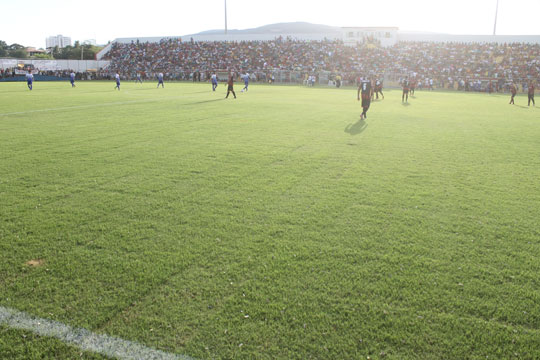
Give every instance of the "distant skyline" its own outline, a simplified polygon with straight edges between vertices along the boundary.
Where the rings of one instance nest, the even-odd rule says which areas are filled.
[[[176,0],[132,1],[120,0],[114,1],[96,0],[89,2],[75,2],[64,0],[26,0],[23,8],[15,0],[2,4],[3,19],[0,23],[0,38],[9,44],[18,43],[26,46],[45,47],[45,38],[60,34],[71,37],[73,43],[78,40],[95,39],[100,45],[121,37],[150,36],[180,36],[211,30],[224,28],[224,0],[180,1]],[[275,23],[300,21],[333,26],[397,26],[402,31],[413,31],[458,34],[492,35],[497,0],[458,0],[448,1],[426,0],[388,0],[379,2],[367,1],[334,0],[326,3],[301,0],[296,1],[276,0],[269,2],[254,0],[228,0],[228,29],[247,29]],[[500,0],[497,27],[497,35],[540,35],[540,0]]]

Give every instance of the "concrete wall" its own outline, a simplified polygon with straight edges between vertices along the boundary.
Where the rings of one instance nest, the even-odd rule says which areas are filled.
[[[405,33],[399,32],[398,35],[398,41],[408,41],[431,42],[447,42],[470,43],[523,43],[540,44],[540,35],[495,35],[497,36],[489,35],[462,35],[440,34]]]
[[[88,70],[98,70],[107,67],[111,61],[82,60],[44,60],[14,59],[8,59],[0,58],[0,68],[4,69],[16,67],[19,64],[33,64],[36,69],[49,71],[62,70],[73,70],[76,72],[84,72]]]

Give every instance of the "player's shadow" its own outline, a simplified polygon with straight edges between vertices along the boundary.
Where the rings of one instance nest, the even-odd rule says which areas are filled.
[[[224,100],[223,98],[219,98],[219,99],[206,100],[202,101],[194,102],[187,103],[186,105],[195,105],[208,103],[220,101]]]
[[[519,105],[514,105],[515,107],[524,108],[529,108],[527,106]]]
[[[367,124],[364,119],[359,119],[356,123],[347,125],[344,131],[352,136],[357,135],[361,133],[367,128]]]
[[[412,105],[408,102],[402,102],[402,106],[409,106]]]

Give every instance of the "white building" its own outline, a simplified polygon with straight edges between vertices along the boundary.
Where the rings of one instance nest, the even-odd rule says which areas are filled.
[[[353,46],[360,44],[371,44],[383,46],[383,47],[392,46],[396,44],[398,40],[398,27],[342,27],[343,40],[346,45]]]
[[[63,48],[67,46],[71,46],[71,38],[60,35],[56,35],[58,36],[51,36],[47,38],[46,39],[46,48],[53,48],[57,46],[60,48]]]
[[[81,44],[85,45],[89,45],[96,46],[97,44],[96,40],[94,39],[88,39],[81,42],[83,43]]]

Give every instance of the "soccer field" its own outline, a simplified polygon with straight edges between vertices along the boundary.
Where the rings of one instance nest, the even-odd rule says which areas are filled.
[[[24,83],[0,84],[0,349],[0,359],[103,359],[107,356],[83,350],[60,339],[17,328],[5,320],[6,312],[14,311],[130,341],[168,353],[199,359],[467,359],[538,358],[540,347],[540,108],[526,107],[526,95],[516,96],[516,106],[508,105],[509,95],[420,91],[403,106],[399,90],[385,90],[385,100],[372,102],[366,121],[360,120],[361,108],[354,89],[312,88],[250,84],[249,93],[240,93],[241,85],[236,85],[237,99],[224,99],[226,84],[213,93],[209,84],[166,83],[164,89],[156,89],[156,83],[122,83],[122,91],[113,91],[114,82],[79,82],[73,90],[68,83],[35,83],[31,93]]]

